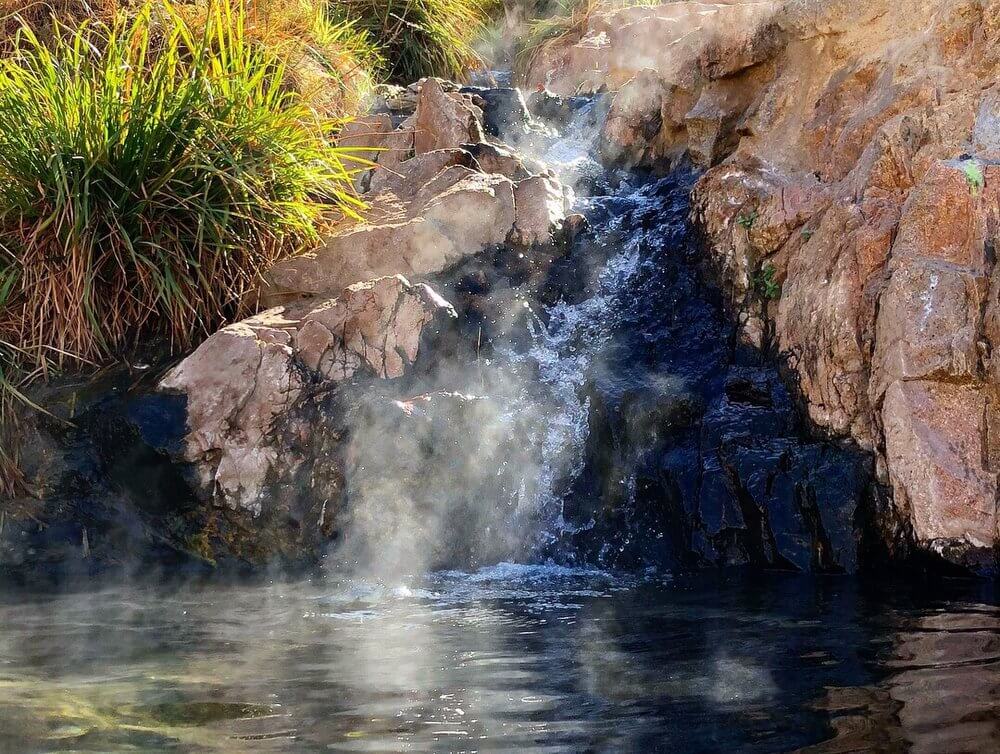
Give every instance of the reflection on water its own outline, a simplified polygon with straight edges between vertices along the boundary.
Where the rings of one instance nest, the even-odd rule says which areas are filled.
[[[995,751],[1000,749],[1000,610],[979,602],[861,593],[852,581],[731,576],[689,581],[657,577],[618,577],[596,571],[506,565],[471,574],[447,573],[395,586],[311,583],[194,588],[166,594],[137,589],[0,604],[0,752],[59,751],[347,751],[702,752]]]

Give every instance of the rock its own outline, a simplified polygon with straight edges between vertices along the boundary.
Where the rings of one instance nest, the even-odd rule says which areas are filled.
[[[473,96],[482,102],[483,128],[486,134],[497,139],[514,142],[520,137],[537,129],[534,123],[520,88],[502,87],[492,88],[468,86],[461,89],[459,93]]]
[[[454,166],[459,166],[473,170],[479,170],[480,166],[469,151],[457,148],[430,151],[420,154],[390,168],[379,166],[373,171],[370,179],[368,193],[373,196],[388,190],[398,199],[413,200],[425,186],[447,168]],[[374,210],[377,217],[378,208]]]
[[[349,286],[339,298],[272,309],[218,331],[163,379],[160,388],[186,395],[188,432],[183,457],[197,469],[203,494],[225,506],[259,517],[269,500],[268,491],[276,477],[289,476],[304,459],[280,441],[281,431],[292,422],[296,410],[312,385],[337,383],[363,374],[386,380],[402,376],[416,359],[425,328],[455,314],[450,306],[425,285],[413,286],[398,275]],[[306,426],[303,431],[322,431],[322,427]]]
[[[719,79],[727,77],[770,59],[779,53],[784,44],[783,31],[777,23],[754,23],[747,18],[747,25],[740,29],[736,29],[736,34],[720,33],[706,43],[698,57],[698,65],[703,75],[709,79]]]
[[[947,554],[953,559],[976,561],[978,555],[991,553],[997,542],[997,478],[994,459],[983,458],[989,431],[995,420],[987,418],[994,410],[983,388],[935,382],[895,382],[887,389],[882,415],[885,430],[886,450],[895,503],[913,527],[916,540],[927,548],[944,553],[946,548],[961,545]]]
[[[428,77],[422,84],[416,108],[414,124],[414,148],[417,155],[434,150],[456,148],[467,143],[475,143],[484,140],[482,128],[483,112],[471,102],[471,96],[445,91],[440,80]]]
[[[515,223],[509,239],[520,246],[546,245],[552,242],[554,232],[560,229],[565,218],[566,202],[561,185],[553,177],[546,175],[539,175],[524,180],[517,184],[514,194],[515,208]]]
[[[483,172],[502,175],[514,181],[520,181],[531,175],[525,165],[521,157],[511,150],[490,143],[483,142],[475,144],[463,145],[463,149],[473,156]],[[535,164],[531,167],[541,168],[540,164]]]
[[[978,376],[980,358],[979,345],[986,280],[968,271],[937,263],[924,262],[902,265],[894,272],[881,297],[876,330],[875,375],[871,388],[873,400],[877,402],[889,384],[899,380],[975,381]]]
[[[540,119],[558,127],[562,127],[566,125],[579,113],[592,104],[592,98],[583,96],[560,96],[544,88],[531,91],[527,101],[530,112]]]
[[[391,119],[387,114],[376,114],[369,116],[356,118],[348,122],[336,137],[338,146],[358,151],[353,153],[361,159],[371,162],[378,160],[383,150],[391,148],[391,135],[394,131]]]
[[[733,152],[743,131],[743,127],[760,90],[772,74],[769,67],[763,66],[740,77],[710,82],[701,89],[694,104],[684,117],[684,127],[686,131],[688,152],[693,162],[700,167],[711,167]]]
[[[673,162],[682,155],[686,146],[686,134],[683,116],[693,102],[686,92],[665,82],[656,71],[645,69],[637,74],[614,95],[602,134],[601,150],[607,160],[632,164],[651,164],[664,160]]]
[[[820,1],[783,5],[749,33],[713,27],[713,40],[698,53],[700,99],[717,96],[743,78],[747,84],[738,104],[716,107],[714,98],[691,109],[703,122],[686,124],[690,152],[704,164],[733,152],[698,182],[694,216],[709,241],[709,253],[748,337],[783,352],[812,421],[825,431],[873,449],[881,481],[891,486],[896,505],[879,508],[877,528],[907,535],[916,549],[974,572],[997,568],[992,444],[992,397],[997,385],[997,277],[994,247],[1000,226],[997,193],[1000,180],[991,132],[998,111],[992,82],[1000,70],[1000,59],[990,51],[997,29],[990,4],[933,2],[906,7],[883,0],[863,6]],[[770,266],[778,300],[760,301],[753,275]]]
[[[374,202],[366,222],[346,225],[326,241],[324,246],[308,253],[279,262],[267,272],[264,301],[278,303],[299,297],[333,293],[355,282],[385,275],[424,275],[441,271],[485,247],[504,242],[515,222],[514,185],[504,176],[485,174],[452,164],[418,189],[409,202],[402,202],[390,191]],[[430,162],[452,160],[455,152],[444,152]]]

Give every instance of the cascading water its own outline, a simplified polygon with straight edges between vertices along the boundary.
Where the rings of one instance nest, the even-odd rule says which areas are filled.
[[[964,751],[987,750],[996,738],[997,688],[993,647],[1000,615],[983,594],[909,592],[869,593],[848,580],[725,571],[693,575],[688,567],[734,563],[801,571],[849,568],[854,507],[865,481],[863,460],[837,445],[808,441],[772,363],[739,343],[720,299],[704,279],[686,218],[691,176],[611,175],[590,160],[585,130],[545,145],[547,161],[581,186],[576,206],[592,227],[548,268],[533,292],[505,281],[525,277],[506,249],[439,282],[469,321],[456,352],[413,380],[366,387],[348,424],[353,450],[345,528],[337,553],[354,571],[329,567],[322,577],[245,585],[121,586],[101,592],[0,600],[0,751],[500,751],[575,754],[579,752],[742,752],[880,750],[927,749],[949,740]],[[479,303],[461,298],[485,280],[496,307],[476,321]],[[964,700],[952,710],[939,702],[944,691]]]
[[[692,174],[682,171],[663,177],[605,171],[593,160],[593,104],[580,109],[562,137],[522,140],[518,148],[535,153],[578,190],[574,208],[588,218],[590,227],[536,284],[508,289],[507,310],[488,356],[471,369],[461,363],[440,365],[418,389],[477,395],[475,421],[461,420],[424,442],[448,448],[416,461],[418,483],[401,490],[392,469],[379,472],[391,481],[360,501],[362,509],[387,508],[364,532],[366,557],[397,553],[394,573],[414,563],[428,567],[479,567],[500,561],[584,563],[618,567],[654,566],[673,569],[738,563],[801,570],[852,570],[856,562],[855,508],[868,481],[864,458],[846,449],[806,439],[775,367],[759,351],[741,345],[717,292],[708,284],[687,219]],[[406,431],[376,422],[356,428],[360,435],[400,437]],[[366,446],[367,457],[399,453],[398,447]],[[445,287],[447,295],[460,295],[462,280]]]

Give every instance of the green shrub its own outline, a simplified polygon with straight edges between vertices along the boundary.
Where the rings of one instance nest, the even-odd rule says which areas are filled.
[[[441,76],[462,80],[470,69],[481,63],[473,47],[488,22],[490,10],[496,5],[495,0],[329,0],[329,13],[334,20],[352,23],[356,29],[366,32],[369,39],[376,43],[386,63],[388,81],[407,84],[425,76]]]
[[[0,60],[0,227],[0,245],[7,260],[8,299],[0,317],[0,342],[12,344],[22,368],[107,361],[138,341],[161,335],[179,349],[239,314],[260,273],[279,256],[317,239],[317,225],[327,213],[352,213],[361,205],[351,192],[350,154],[330,146],[331,125],[284,83],[287,66],[279,52],[250,40],[244,1],[214,1],[198,31],[168,4],[157,3],[156,32],[148,4],[125,20],[59,28],[44,45],[25,26],[13,54]]]

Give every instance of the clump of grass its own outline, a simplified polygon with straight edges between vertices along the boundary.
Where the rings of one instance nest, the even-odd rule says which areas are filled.
[[[20,369],[20,362],[18,350],[14,344],[0,340],[0,499],[10,498],[23,489],[23,477],[20,471],[17,454],[18,448],[15,435],[17,425],[14,412],[17,404],[26,400],[18,384],[24,379]],[[14,262],[0,248],[0,318],[6,310],[16,283]]]
[[[387,63],[386,74],[390,82],[407,84],[425,76],[440,76],[462,80],[471,68],[482,64],[473,46],[486,27],[495,0],[329,0],[328,8],[332,20],[353,24],[353,28],[366,32],[369,39],[374,40]]]
[[[238,0],[244,12],[244,32],[248,40],[279,53],[285,64],[285,84],[299,92],[307,102],[325,116],[342,117],[356,113],[368,98],[383,67],[383,61],[377,48],[366,32],[350,22],[332,20],[327,11],[327,0]],[[141,0],[0,0],[0,54],[10,53],[20,32],[27,26],[39,40],[49,44],[54,40],[54,28],[75,28],[88,23],[112,24],[116,18],[141,12],[150,4]],[[181,16],[194,33],[201,33],[222,0],[175,0],[172,13]],[[167,5],[166,1],[152,3],[152,49],[158,48],[161,34],[168,34],[172,19],[156,5]]]
[[[0,53],[5,54],[11,51],[18,33],[27,25],[39,38],[47,41],[53,29],[52,20],[57,19],[65,25],[74,27],[85,22],[101,21],[108,22],[112,20],[118,11],[130,5],[129,0],[0,0]]]
[[[756,209],[751,212],[747,213],[743,213],[737,216],[736,221],[739,226],[749,232],[753,227],[760,215]]]
[[[361,205],[352,192],[350,154],[331,145],[332,126],[284,83],[288,65],[279,52],[254,42],[248,32],[247,4],[238,0],[215,0],[197,29],[170,3],[157,2],[155,24],[151,4],[108,24],[85,22],[73,30],[59,25],[44,43],[25,25],[12,55],[0,60],[0,246],[5,251],[10,291],[0,315],[0,339],[16,349],[12,359],[21,371],[108,361],[141,340],[162,337],[180,349],[241,313],[260,273],[278,257],[317,240],[319,223],[328,212],[353,214]]]
[[[245,19],[245,35],[252,43],[262,45],[281,57],[285,65],[284,82],[299,93],[303,99],[325,116],[340,117],[356,114],[371,91],[384,63],[377,46],[366,31],[350,20],[332,18],[327,11],[326,0],[242,0]],[[177,4],[175,10],[193,30],[200,30],[211,17],[219,0],[197,0],[193,3]]]

